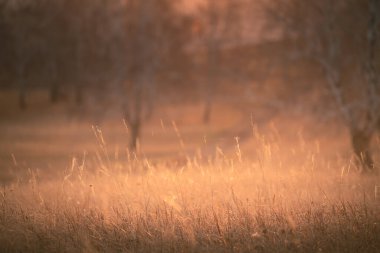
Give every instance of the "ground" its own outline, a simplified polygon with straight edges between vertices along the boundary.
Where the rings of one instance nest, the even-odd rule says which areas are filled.
[[[257,139],[254,135],[262,135],[272,139],[271,141],[280,147],[296,147],[301,141],[313,146],[319,145],[319,152],[326,156],[349,156],[349,146],[344,126],[329,123],[319,122],[310,115],[297,115],[292,112],[275,111],[271,108],[243,102],[238,103],[216,98],[213,105],[211,121],[207,124],[202,123],[202,114],[203,106],[201,101],[161,105],[156,109],[152,118],[144,122],[139,148],[139,157],[147,158],[154,161],[183,159],[185,157],[192,157],[199,153],[206,157],[215,155],[215,150],[220,149],[227,154],[233,154],[238,144],[245,159],[255,159],[257,155]],[[49,105],[47,92],[37,90],[31,93],[30,100],[31,105],[25,112],[17,108],[17,93],[13,91],[5,91],[1,93],[0,148],[1,180],[5,182],[13,180],[29,169],[41,171],[42,175],[60,175],[69,166],[73,158],[81,159],[85,156],[92,159],[101,146],[96,132],[101,131],[110,156],[115,160],[125,162],[127,154],[129,133],[127,128],[123,121],[121,112],[110,112],[105,109],[101,113],[100,121],[91,113],[78,116],[72,114],[72,109],[67,109],[67,104]],[[336,141],[331,142],[332,135]]]

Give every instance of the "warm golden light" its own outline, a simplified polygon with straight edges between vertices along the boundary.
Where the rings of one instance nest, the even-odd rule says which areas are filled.
[[[380,199],[379,155],[380,97],[379,88],[379,34],[380,11],[378,1],[338,1],[320,0],[312,3],[301,0],[214,0],[182,1],[160,0],[0,1],[0,252],[285,252],[377,252],[380,244],[379,207]]]

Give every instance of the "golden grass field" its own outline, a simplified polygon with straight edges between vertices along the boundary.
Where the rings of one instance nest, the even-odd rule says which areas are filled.
[[[252,108],[241,109],[216,103],[210,124],[203,126],[197,116],[201,106],[193,104],[161,108],[144,127],[139,155],[130,154],[127,149],[128,131],[118,117],[105,120],[98,129],[85,120],[79,120],[64,116],[64,109],[58,106],[46,108],[36,103],[26,112],[17,111],[16,106],[2,99],[0,129],[0,159],[2,187],[0,191],[0,252],[380,252],[380,176],[363,176],[356,172],[345,130],[337,123],[320,123],[306,115],[290,116],[281,113],[267,121],[255,122],[261,112],[257,109],[247,114]],[[378,153],[378,139],[373,148]],[[13,94],[2,94],[4,99]]]

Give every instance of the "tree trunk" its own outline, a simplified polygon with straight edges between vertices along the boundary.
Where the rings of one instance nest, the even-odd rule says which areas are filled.
[[[59,102],[60,96],[59,98],[60,94],[58,79],[57,72],[57,65],[55,61],[55,59],[51,59],[49,64],[50,78],[51,85],[50,92],[50,102],[53,104]]]
[[[218,54],[215,41],[209,44],[208,60],[207,65],[208,70],[207,77],[208,79],[203,91],[205,105],[204,103],[203,120],[203,124],[208,124],[210,122],[212,110],[212,106],[214,98],[213,89],[216,89],[217,79],[217,54]]]
[[[147,93],[146,111],[145,118],[146,120],[150,120],[153,116],[154,112],[154,105],[155,101],[154,100],[156,97],[156,92],[155,85],[152,77],[152,81],[150,82],[149,83],[145,89]],[[150,75],[153,76],[153,75],[154,74]]]
[[[19,97],[19,107],[23,110],[25,110],[27,108],[26,97],[25,92],[25,88],[20,88]]]
[[[25,110],[27,108],[26,97],[26,86],[25,81],[26,81],[24,77],[25,77],[25,68],[24,63],[20,63],[18,67],[18,77],[19,95],[19,107],[23,110]]]
[[[58,87],[54,85],[53,86],[51,90],[50,99],[50,100],[52,104],[54,104],[58,102],[59,98],[59,94]]]
[[[203,114],[203,122],[204,124],[208,124],[210,122],[212,109],[212,101],[211,96],[209,93],[205,99],[206,100],[205,102]],[[208,85],[210,85],[209,83]]]
[[[367,89],[368,98],[366,99],[370,120],[371,127],[376,128],[375,126],[380,119],[380,115],[379,111],[380,107],[379,94],[380,93],[379,80],[378,72],[376,66],[378,46],[377,47],[379,34],[378,32],[378,28],[380,21],[380,5],[378,0],[369,0],[369,12],[370,16],[368,24],[367,35],[368,48],[367,57],[367,61],[365,66],[367,82],[368,82]]]
[[[130,124],[130,142],[129,147],[132,152],[136,152],[137,150],[137,146],[140,134],[140,123],[138,120]]]
[[[78,82],[76,85],[75,92],[75,103],[77,106],[81,106],[83,103],[84,98],[83,97],[83,91],[82,84]]]
[[[135,81],[132,88],[133,89],[129,95],[128,100],[124,106],[124,111],[126,121],[130,129],[130,134],[129,147],[131,152],[136,152],[138,147],[137,146],[140,135],[142,120],[142,92],[144,81],[144,74],[133,80]]]
[[[51,87],[50,94],[50,102],[53,104],[57,103],[58,101],[59,103],[59,95],[60,95],[58,83],[57,85],[56,81],[52,81],[54,82]]]
[[[358,166],[360,169],[362,173],[366,173],[373,172],[375,168],[374,164],[370,150],[370,146],[372,137],[373,134],[368,132],[369,131],[355,129],[357,130],[351,130],[351,139],[353,150],[357,160]]]

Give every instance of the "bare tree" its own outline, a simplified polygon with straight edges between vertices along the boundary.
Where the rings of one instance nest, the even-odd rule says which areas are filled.
[[[320,1],[308,2],[300,0],[289,0],[285,1],[273,1],[267,9],[269,18],[278,26],[282,26],[286,39],[292,41],[298,55],[309,59],[315,62],[323,72],[331,94],[334,99],[345,122],[350,131],[352,147],[362,171],[366,172],[373,171],[375,167],[370,151],[370,144],[375,131],[379,127],[380,113],[380,108],[378,72],[378,57],[376,53],[379,49],[378,41],[380,14],[380,6],[377,0]]]
[[[72,72],[74,85],[74,98],[76,106],[81,106],[84,104],[85,94],[84,90],[88,83],[88,75],[90,74],[88,56],[89,41],[91,38],[89,30],[93,28],[91,22],[91,17],[93,10],[93,3],[97,3],[95,1],[91,4],[87,1],[65,1],[65,22],[68,23],[67,38],[72,49]],[[97,29],[92,29],[93,31]]]
[[[58,63],[60,55],[61,46],[63,43],[57,30],[59,27],[61,15],[61,1],[53,1],[40,0],[36,1],[8,1],[6,7],[6,19],[7,25],[11,32],[11,37],[2,39],[13,41],[13,49],[15,56],[11,64],[14,66],[19,93],[19,106],[23,109],[27,108],[26,98],[27,90],[31,86],[33,78],[40,81],[47,77],[48,82],[50,85],[50,94],[51,102],[56,102],[59,97],[59,79],[58,75],[59,69]]]
[[[84,0],[82,1],[66,1],[65,12],[66,22],[70,24],[68,28],[67,37],[70,49],[73,56],[71,60],[64,59],[63,62],[71,62],[71,77],[74,85],[73,89],[75,102],[77,106],[81,106],[80,111],[82,115],[85,110],[91,113],[95,124],[100,124],[106,114],[109,110],[109,104],[115,100],[113,96],[116,94],[121,96],[120,87],[124,80],[127,72],[125,67],[127,42],[126,37],[127,30],[126,21],[127,12],[126,8],[125,1]]]
[[[181,20],[181,18],[175,10],[171,1],[163,0],[146,0],[144,1],[133,0],[128,1],[127,12],[127,56],[128,80],[125,86],[125,99],[123,105],[125,119],[130,130],[130,150],[135,151],[140,137],[143,120],[147,118],[153,109],[154,89],[157,72],[162,70],[162,66],[167,62],[167,58],[174,57],[176,51],[180,51],[183,46],[178,39],[181,33],[180,27],[173,20]],[[174,41],[179,44],[172,44]]]
[[[12,42],[9,38],[11,37],[10,35],[10,31],[9,27],[7,23],[6,15],[7,9],[7,1],[5,0],[0,0],[0,38],[2,38],[0,41],[0,71],[1,81],[0,86],[5,84],[6,77],[7,73],[10,73],[12,69],[11,63],[12,59],[14,56],[12,51],[12,47],[13,43]],[[7,83],[9,84],[9,80]]]
[[[212,108],[213,96],[213,87],[215,87],[217,83],[217,79],[218,65],[220,57],[221,35],[221,27],[223,19],[222,14],[222,7],[220,1],[212,0],[207,0],[203,10],[200,12],[203,17],[204,29],[204,33],[203,38],[206,51],[206,64],[207,78],[206,82],[202,84],[202,91],[204,102],[204,106],[202,119],[204,123],[208,123],[210,121]]]
[[[206,63],[205,70],[207,71],[206,80],[201,86],[203,95],[204,105],[203,114],[202,118],[204,123],[208,123],[211,117],[213,100],[214,100],[215,87],[219,84],[221,78],[220,74],[221,70],[220,62],[221,60],[223,47],[229,46],[240,38],[239,34],[241,9],[243,6],[241,1],[233,0],[225,0],[221,1],[213,0],[206,0],[200,11],[200,18],[202,21],[202,30],[201,39],[204,43]]]
[[[6,8],[6,21],[10,28],[11,32],[12,40],[14,43],[14,47],[15,57],[13,61],[14,66],[16,70],[16,82],[19,90],[19,94],[18,99],[19,107],[23,110],[27,108],[26,96],[27,90],[27,81],[26,77],[27,73],[27,66],[29,61],[32,56],[33,52],[35,37],[30,35],[31,26],[32,27],[36,26],[34,15],[34,6],[32,2],[8,2]]]
[[[45,65],[47,65],[46,71],[50,77],[48,79],[50,83],[50,100],[52,104],[58,102],[61,96],[60,84],[59,71],[59,64],[60,54],[62,50],[63,43],[61,39],[60,33],[53,31],[60,27],[60,19],[62,16],[62,5],[61,7],[62,1],[57,0],[55,1],[41,1],[40,7],[37,7],[41,9],[43,15],[40,16],[41,21],[43,26],[43,30],[45,54]]]

